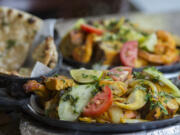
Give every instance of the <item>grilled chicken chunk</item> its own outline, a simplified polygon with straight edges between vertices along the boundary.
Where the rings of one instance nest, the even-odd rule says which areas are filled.
[[[40,83],[35,80],[29,80],[25,85],[24,83],[24,88],[27,93],[29,92],[33,92],[37,94],[38,96],[43,97],[47,97],[48,96],[48,92],[46,88],[43,84]]]
[[[64,89],[68,89],[66,88],[71,87],[75,85],[75,83],[72,79],[68,79],[68,78],[63,76],[59,76],[57,77],[50,77],[46,79],[45,79],[44,83],[45,81],[45,86],[46,86],[48,90],[54,90],[59,91]]]

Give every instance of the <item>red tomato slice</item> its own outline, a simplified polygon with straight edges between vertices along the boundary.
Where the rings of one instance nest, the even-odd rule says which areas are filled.
[[[105,86],[103,89],[103,91],[96,94],[94,98],[92,98],[90,102],[88,104],[84,109],[83,114],[84,116],[93,117],[98,116],[102,114],[106,111],[108,110],[108,109],[112,104],[112,98],[113,98],[111,90],[108,86]]]
[[[82,29],[87,32],[92,33],[99,34],[97,35],[102,35],[104,31],[100,29],[98,29],[94,27],[87,24],[81,24],[81,29]]]
[[[115,81],[125,81],[126,79],[130,79],[132,76],[132,68],[131,67],[127,67],[123,66],[125,67],[120,66],[118,67],[114,67],[116,68],[111,69],[109,73],[110,73],[110,77]]]
[[[135,60],[137,59],[138,51],[138,42],[136,41],[129,41],[127,42],[123,45],[123,46],[120,51],[120,59],[123,65],[133,67],[135,66]]]

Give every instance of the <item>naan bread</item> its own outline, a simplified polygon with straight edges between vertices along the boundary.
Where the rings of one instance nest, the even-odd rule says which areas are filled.
[[[54,68],[56,66],[58,59],[58,53],[56,47],[56,46],[52,37],[47,37],[41,44],[37,46],[37,49],[36,47],[33,53],[33,59],[36,61],[38,61],[51,68]]]
[[[37,32],[40,28],[42,25],[43,21],[40,19],[34,16],[24,12],[16,10],[17,9],[12,9],[5,7],[0,7],[0,68],[10,71],[14,70],[18,70],[22,65],[27,57],[28,51],[30,47],[31,46]]]
[[[9,75],[18,76],[19,75],[17,71],[9,71],[3,68],[0,68],[0,75]]]

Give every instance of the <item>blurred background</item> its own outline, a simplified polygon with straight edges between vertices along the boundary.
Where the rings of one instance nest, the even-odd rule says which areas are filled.
[[[180,0],[0,0],[0,5],[11,7],[23,10],[34,14],[42,18],[71,18],[89,16],[94,16],[106,14],[125,13],[133,12],[136,11],[146,13],[155,13],[168,12],[172,12],[179,11],[180,9]]]

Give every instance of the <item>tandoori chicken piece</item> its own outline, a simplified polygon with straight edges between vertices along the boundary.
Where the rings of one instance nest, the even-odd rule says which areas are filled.
[[[93,45],[93,35],[91,34],[90,33],[87,37],[85,45],[80,46],[75,48],[72,53],[73,59],[79,62],[86,63],[88,63],[90,60],[92,55]]]
[[[48,91],[44,85],[40,83],[35,80],[29,80],[28,82],[23,85],[25,86],[23,86],[26,92],[28,93],[29,92],[33,92],[37,94],[38,96],[46,98],[46,96],[47,98],[49,94]]]
[[[45,82],[45,85],[48,90],[53,90],[58,91],[66,89],[69,87],[71,87],[75,85],[75,82],[71,79],[66,78],[68,77],[63,76],[60,76],[56,77],[50,77],[46,78],[44,82]]]

